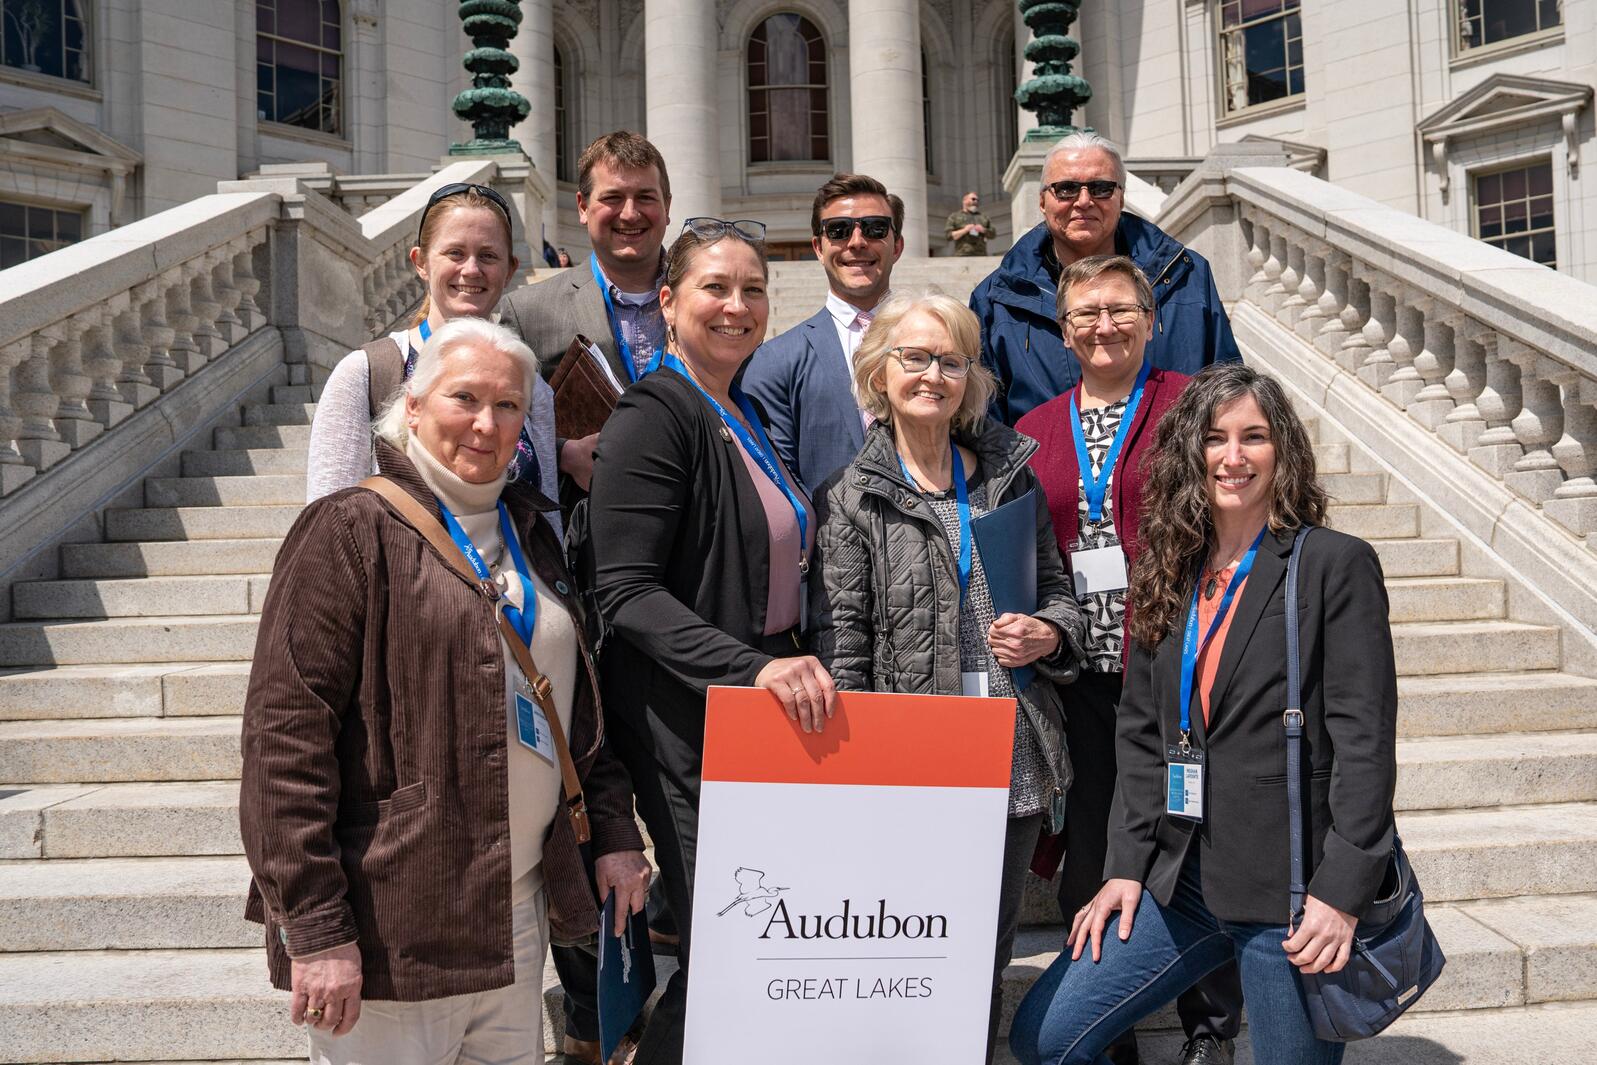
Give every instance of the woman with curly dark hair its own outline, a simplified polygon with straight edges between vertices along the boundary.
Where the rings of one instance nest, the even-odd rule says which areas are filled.
[[[1315,1039],[1296,972],[1335,972],[1347,963],[1356,922],[1375,898],[1392,852],[1396,701],[1395,668],[1382,572],[1374,549],[1356,538],[1318,528],[1304,540],[1298,578],[1306,778],[1308,898],[1300,915],[1289,914],[1290,863],[1283,708],[1286,704],[1285,574],[1297,531],[1323,522],[1326,503],[1307,434],[1276,381],[1242,365],[1224,363],[1198,373],[1160,424],[1144,493],[1143,548],[1131,578],[1131,645],[1117,730],[1118,781],[1102,890],[1074,916],[1068,946],[1027,995],[1012,1026],[1011,1048],[1026,1065],[1096,1062],[1115,1037],[1229,959],[1239,962],[1255,1060],[1280,1065],[1337,1065],[1344,1045]],[[1118,911],[1117,935],[1103,932]]]

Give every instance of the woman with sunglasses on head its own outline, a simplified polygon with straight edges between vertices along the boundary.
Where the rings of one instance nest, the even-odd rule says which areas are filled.
[[[879,309],[856,354],[852,379],[860,404],[873,419],[860,454],[823,487],[817,545],[820,577],[811,587],[816,651],[842,690],[1018,698],[988,1040],[989,1061],[997,1034],[1002,972],[1010,959],[1027,868],[1041,831],[1058,831],[1071,772],[1057,683],[1072,682],[1081,664],[1084,623],[1060,561],[1044,495],[1027,463],[1035,442],[983,416],[995,386],[990,372],[973,359],[980,338],[975,315],[958,301],[941,294],[891,299]],[[1036,609],[1032,614],[997,612],[972,520],[1030,492],[1035,501]]]
[[[410,261],[427,288],[423,302],[410,327],[379,338],[341,359],[318,395],[307,457],[307,502],[358,483],[375,471],[371,422],[414,370],[419,352],[429,337],[448,320],[465,316],[489,319],[519,265],[513,249],[512,207],[498,192],[485,185],[453,182],[434,191],[423,210],[416,245],[409,251]],[[537,379],[510,473],[513,481],[528,483],[550,498],[558,496],[552,391],[541,376]],[[544,515],[558,534],[561,529],[558,509]]]
[[[1357,922],[1375,902],[1392,860],[1397,697],[1387,597],[1377,553],[1363,540],[1319,527],[1327,507],[1307,433],[1277,381],[1244,366],[1227,364],[1197,373],[1159,424],[1143,497],[1142,550],[1131,578],[1130,648],[1117,727],[1117,782],[1102,889],[1074,915],[1066,948],[1027,994],[1011,1027],[1011,1047],[1024,1065],[1098,1064],[1112,1039],[1233,958],[1240,970],[1254,1061],[1274,1065],[1337,1065],[1346,1045],[1316,1038],[1298,973],[1335,973],[1347,965]],[[1306,748],[1301,776],[1307,833],[1301,853],[1293,854],[1287,780],[1289,726],[1301,726]],[[1288,621],[1296,625],[1301,653],[1301,712],[1288,714]],[[1303,529],[1295,618],[1286,617],[1287,573],[1294,544]],[[1294,914],[1294,862],[1307,871],[1307,896]]]
[[[600,660],[609,737],[632,776],[638,809],[649,829],[665,893],[679,926],[681,970],[671,978],[643,1036],[635,1061],[647,1065],[682,1061],[705,698],[710,685],[765,686],[785,713],[807,730],[821,730],[833,711],[834,686],[817,659],[804,653],[805,588],[816,525],[810,503],[770,444],[760,409],[742,393],[736,377],[765,334],[768,312],[764,225],[694,217],[669,250],[660,301],[668,336],[663,368],[628,388],[606,423],[597,444],[590,508],[596,598],[609,629]]]

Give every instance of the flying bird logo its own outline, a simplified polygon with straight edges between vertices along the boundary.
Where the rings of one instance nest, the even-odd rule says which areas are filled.
[[[717,916],[724,916],[738,906],[742,905],[746,916],[756,916],[771,908],[773,899],[789,888],[766,885],[764,881],[765,873],[760,870],[740,867],[732,874],[738,888],[738,896],[719,912]]]

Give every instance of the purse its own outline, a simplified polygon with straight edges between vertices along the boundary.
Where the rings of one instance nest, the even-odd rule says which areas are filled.
[[[1369,910],[1357,925],[1348,962],[1338,973],[1298,973],[1314,1035],[1323,1040],[1344,1042],[1373,1037],[1411,1007],[1438,978],[1446,960],[1424,914],[1422,893],[1399,838],[1395,836],[1385,878]],[[1286,581],[1286,614],[1288,701],[1285,716],[1290,845],[1290,914],[1294,928],[1301,921],[1306,894],[1301,752],[1303,729],[1297,600],[1297,573],[1300,554],[1310,526],[1298,530],[1289,559]]]

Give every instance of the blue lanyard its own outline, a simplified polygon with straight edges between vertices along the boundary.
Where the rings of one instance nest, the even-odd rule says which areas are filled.
[[[968,591],[973,565],[973,538],[971,526],[971,511],[963,462],[957,447],[951,441],[952,478],[955,491],[960,541],[958,547],[957,573],[962,603]],[[901,455],[897,455],[899,463],[907,481],[919,490],[918,482],[910,473]]]
[[[1183,749],[1187,748],[1190,729],[1190,709],[1197,658],[1224,620],[1237,590],[1249,574],[1267,528],[1261,530],[1240,562],[1228,585],[1213,619],[1200,642],[1198,638],[1200,581],[1195,583],[1182,646],[1180,722],[1181,742]]]
[[[1101,523],[1109,483],[1121,449],[1128,436],[1151,369],[1151,363],[1144,360],[1111,444],[1097,475],[1093,476],[1090,456],[1085,442],[1080,410],[1080,383],[1075,388],[1076,395],[1069,405],[1071,425],[1083,490],[1087,498],[1089,521]]]
[[[637,369],[632,350],[620,327],[610,289],[610,285],[600,269],[595,255],[590,255],[590,266],[596,283],[600,289],[613,337],[630,381],[634,383],[660,367],[664,356],[664,347],[655,351],[641,372]]]
[[[501,600],[505,615],[524,643],[530,648],[537,614],[536,590],[531,578],[527,564],[513,530],[505,504],[501,501],[498,505],[500,528],[505,549],[509,554],[522,583],[524,607],[518,609],[507,599]],[[491,571],[470,539],[444,503],[439,499],[439,507],[447,530],[480,579],[493,582]]]
[[[800,562],[801,573],[808,572],[807,547],[807,530],[808,516],[802,499],[790,485],[775,457],[775,452],[749,400],[735,384],[729,393],[747,420],[748,427],[734,417],[713,397],[698,384],[678,357],[673,354],[665,354],[662,364],[678,373],[691,384],[717,412],[725,424],[775,485],[782,491],[794,509],[800,534],[801,557]]]
[[[432,333],[429,321],[425,319],[419,324],[419,334],[424,344],[429,340]]]

